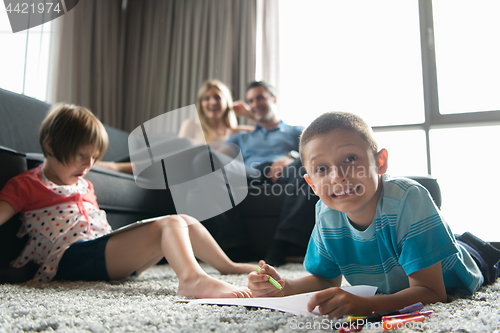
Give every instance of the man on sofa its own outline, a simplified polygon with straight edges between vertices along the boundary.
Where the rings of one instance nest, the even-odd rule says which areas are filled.
[[[262,80],[250,83],[247,87],[246,102],[237,101],[234,106],[235,112],[240,115],[246,112],[256,123],[255,131],[248,132],[240,132],[229,138],[228,142],[239,146],[243,157],[250,186],[262,183],[277,183],[283,186],[286,196],[280,215],[279,223],[274,236],[272,245],[265,258],[266,262],[274,266],[282,265],[287,255],[298,256],[304,256],[310,235],[314,225],[314,208],[317,198],[310,191],[303,177],[305,172],[297,153],[300,135],[304,127],[299,126],[291,126],[284,123],[276,111],[276,102],[277,98],[271,86]]]

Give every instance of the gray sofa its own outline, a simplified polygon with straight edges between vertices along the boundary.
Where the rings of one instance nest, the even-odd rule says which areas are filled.
[[[50,105],[32,98],[0,89],[0,162],[0,189],[12,177],[44,162],[38,142],[39,127],[45,117]],[[132,175],[112,171],[105,169],[94,167],[86,176],[94,185],[97,198],[100,208],[106,211],[109,223],[115,229],[141,219],[170,214],[175,214],[175,208],[169,190],[146,190],[137,186]],[[257,260],[263,258],[270,246],[278,222],[280,212],[286,193],[268,185],[250,187],[248,195],[238,207],[239,220],[247,235],[250,246],[248,250],[249,258]],[[27,240],[14,237],[21,223],[16,215],[12,220],[0,227],[0,282],[17,281],[22,277],[29,275],[29,266],[22,272],[7,269],[9,262],[17,256]],[[108,149],[103,160],[108,161],[125,161],[129,160],[128,143],[128,133],[105,125],[110,140]],[[410,177],[420,182],[429,190],[437,205],[441,205],[441,197],[438,183],[435,179],[428,177]]]

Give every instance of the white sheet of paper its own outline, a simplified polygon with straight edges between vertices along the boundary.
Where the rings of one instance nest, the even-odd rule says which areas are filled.
[[[163,218],[170,216],[171,215],[163,215],[165,216],[160,216],[142,220],[123,226],[117,229],[113,230],[109,233],[102,236],[102,237],[106,236],[110,236],[118,234],[129,230],[134,229],[148,223],[150,223],[160,219]]]
[[[188,300],[189,305],[200,304],[227,305],[246,306],[272,309],[297,315],[306,315],[310,316],[317,315],[321,315],[317,309],[312,312],[307,311],[307,304],[310,299],[316,292],[315,292],[301,294],[283,297],[255,298],[213,298]],[[364,285],[359,285],[357,286],[342,287],[341,289],[358,296],[363,296],[363,297],[375,295],[377,287]]]

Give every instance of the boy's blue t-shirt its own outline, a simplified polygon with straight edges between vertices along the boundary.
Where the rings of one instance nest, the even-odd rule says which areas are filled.
[[[351,225],[346,214],[329,208],[320,200],[316,206],[316,223],[309,244],[304,263],[306,270],[315,275],[328,279],[334,279],[342,274],[351,285],[369,284],[378,287],[378,292],[392,294],[410,286],[407,276],[417,271],[431,266],[441,261],[445,286],[448,294],[458,293],[471,294],[483,284],[483,277],[478,267],[467,251],[457,243],[449,227],[443,219],[426,189],[416,182],[405,178],[392,178],[387,175],[382,175],[382,190],[373,222],[365,231],[359,231]]]

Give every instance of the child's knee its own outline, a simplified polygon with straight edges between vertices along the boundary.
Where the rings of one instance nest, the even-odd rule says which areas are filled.
[[[189,227],[196,226],[196,227],[202,224],[196,219],[188,215],[182,214],[177,215],[179,216],[186,222]]]

